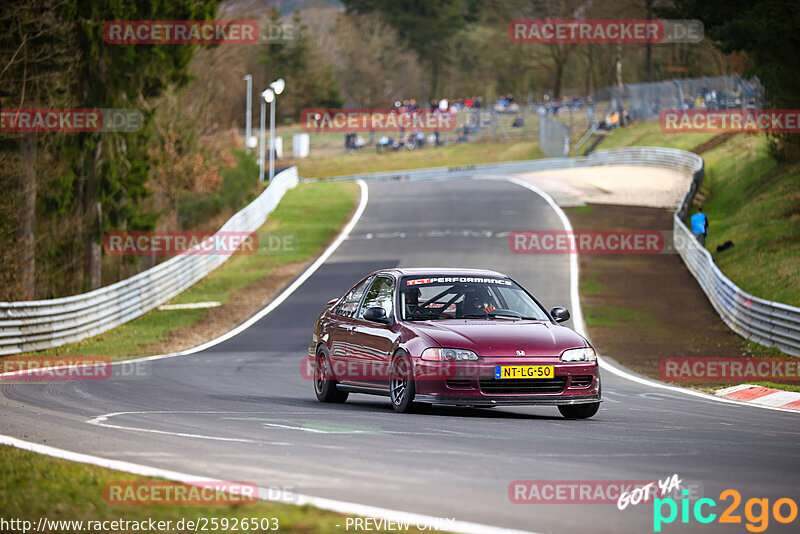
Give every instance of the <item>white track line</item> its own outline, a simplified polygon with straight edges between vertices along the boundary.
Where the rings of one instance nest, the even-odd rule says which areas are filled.
[[[786,409],[777,407],[757,404],[718,397],[695,390],[669,385],[634,375],[622,368],[608,362],[598,356],[598,362],[602,368],[620,377],[642,385],[681,393],[717,402],[767,409],[798,414],[797,410]],[[578,287],[579,283],[578,270],[578,254],[570,254],[570,292],[574,329],[588,339],[588,335],[583,318]],[[565,230],[571,233],[572,227],[567,216],[550,195],[535,186],[517,178],[507,177],[507,180],[530,190],[543,198],[557,214]]]
[[[357,180],[361,190],[361,201],[352,219],[326,251],[297,279],[267,306],[252,317],[231,331],[213,340],[193,348],[174,353],[128,360],[114,363],[118,364],[159,359],[192,354],[221,343],[243,331],[268,314],[285,300],[326,261],[350,233],[365,210],[368,200],[368,186],[363,180]],[[158,477],[181,482],[222,482],[202,477],[121,461],[102,458],[68,451],[24,441],[10,436],[0,435],[0,444],[8,445],[33,452],[67,460],[99,466],[145,476]],[[269,488],[259,488],[259,498],[299,505],[308,505],[335,512],[396,521],[418,522],[422,524],[434,522],[441,518],[298,494],[292,494],[293,499],[275,498]],[[721,402],[796,413],[790,410],[729,400],[688,389],[671,386],[634,376],[600,359],[601,367],[621,377],[647,386],[669,390]],[[570,256],[570,292],[575,330],[587,337],[581,309],[578,288],[578,267],[577,254]],[[449,531],[470,534],[536,534],[528,532],[461,521],[455,521],[447,526]],[[549,195],[536,187],[521,180],[509,177],[507,180],[532,191],[546,200],[559,217],[565,229],[571,232],[572,228],[566,215]]]
[[[362,215],[368,202],[368,185],[362,180],[358,180],[361,192],[360,203],[352,218],[336,239],[316,261],[299,277],[266,307],[234,329],[215,339],[198,346],[179,352],[115,362],[111,365],[161,359],[192,354],[221,343],[243,331],[275,309],[306,281],[333,253],[347,237]],[[221,482],[204,477],[77,453],[24,441],[10,436],[0,435],[0,443],[33,452],[71,461],[88,464],[145,476],[158,477],[181,482]],[[423,524],[439,524],[441,518],[342,501],[292,493],[290,497],[278,495],[270,488],[259,488],[259,499],[275,501],[301,506],[309,505],[322,509],[344,514]],[[446,525],[448,531],[469,534],[536,534],[532,532],[497,527],[462,521],[455,521]],[[0,374],[0,375],[13,374],[18,372]]]
[[[357,181],[360,188],[360,202],[351,219],[337,237],[312,265],[311,265],[290,285],[266,306],[244,322],[228,332],[214,339],[194,347],[173,353],[163,354],[120,361],[111,362],[111,366],[140,362],[156,360],[192,354],[199,352],[219,344],[242,332],[267,315],[280,305],[312,275],[316,272],[350,234],[362,215],[367,205],[369,197],[367,184],[362,180]],[[12,371],[5,373],[0,373],[0,378],[15,376],[29,372],[41,372],[51,368],[42,368],[30,371]],[[67,368],[67,366],[59,366],[51,369]],[[100,365],[107,365],[105,362]]]
[[[308,505],[318,508],[348,515],[354,515],[394,521],[408,522],[414,524],[435,525],[442,524],[448,531],[469,534],[536,534],[531,532],[497,527],[462,521],[443,522],[442,518],[341,501],[293,493],[276,492],[274,488],[259,487],[259,499],[301,506]],[[143,476],[154,477],[185,483],[220,483],[224,481],[184,473],[73,452],[29,442],[0,434],[0,444],[9,446],[70,461],[93,465]]]

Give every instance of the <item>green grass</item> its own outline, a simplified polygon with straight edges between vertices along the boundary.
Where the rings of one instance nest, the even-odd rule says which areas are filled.
[[[600,150],[636,146],[657,146],[690,150],[716,136],[714,133],[663,133],[658,122],[647,122],[645,123],[638,123],[614,130],[601,141],[595,150]]]
[[[314,178],[344,175],[435,167],[462,166],[509,161],[535,159],[543,157],[538,147],[538,142],[530,140],[517,142],[505,141],[478,143],[464,143],[448,145],[442,147],[395,151],[378,154],[374,148],[367,148],[356,154],[344,154],[321,158],[306,158],[297,163],[300,176],[308,178]]]
[[[190,288],[174,298],[170,304],[217,301],[226,304],[232,295],[268,276],[278,265],[308,260],[321,252],[323,246],[346,224],[359,196],[357,184],[350,183],[318,182],[300,184],[295,189],[288,191],[275,211],[269,215],[267,223],[258,230],[259,244],[264,245],[269,234],[292,233],[297,234],[297,251],[271,254],[233,255],[221,266]],[[82,356],[97,355],[117,359],[142,355],[148,346],[165,340],[176,329],[189,326],[202,319],[208,310],[197,309],[193,310],[154,310],[137,319],[110,331],[84,341],[45,351],[29,354],[37,357],[50,355],[67,356]]]
[[[620,326],[626,323],[629,323],[636,318],[636,312],[624,308],[614,307],[602,307],[588,308],[584,307],[583,310],[586,324],[588,327],[611,326]]]
[[[800,189],[800,165],[781,164],[769,157],[764,136],[738,135],[705,154],[706,174],[697,202],[704,198],[703,206],[709,220],[709,233],[706,243],[720,269],[734,282],[746,291],[756,296],[800,307]],[[718,254],[715,247],[729,240],[736,246]]]
[[[606,286],[599,281],[595,279],[591,278],[582,278],[580,282],[580,294],[598,294],[602,293],[606,290]]]
[[[725,275],[747,292],[759,297],[800,307],[800,245],[800,164],[781,164],[771,158],[767,151],[766,137],[761,135],[735,135],[704,154],[706,177],[695,203],[695,209],[701,202],[711,224],[706,245]],[[598,149],[646,145],[671,147],[689,150],[713,138],[717,134],[703,133],[661,133],[658,123],[640,123],[613,131],[599,144]],[[734,243],[734,247],[718,254],[715,247],[729,240]]]
[[[139,476],[54,458],[6,446],[0,446],[0,517],[8,521],[13,518],[31,521],[34,529],[41,517],[53,520],[109,521],[121,519],[129,521],[173,521],[169,532],[188,532],[188,529],[178,530],[174,527],[180,519],[195,520],[202,518],[227,518],[230,526],[233,519],[266,518],[277,518],[280,533],[342,533],[348,516],[311,507],[260,501],[249,504],[227,505],[124,505],[110,504],[104,500],[104,489],[108,483],[158,481],[159,479]],[[66,528],[57,532],[79,532],[73,528]],[[109,533],[131,531],[110,529],[102,531]],[[411,526],[410,532],[420,532]],[[216,532],[233,531],[226,528]]]

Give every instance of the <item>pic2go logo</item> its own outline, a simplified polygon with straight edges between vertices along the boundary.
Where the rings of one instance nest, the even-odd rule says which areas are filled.
[[[745,503],[744,513],[748,523],[745,524],[747,531],[757,533],[764,532],[769,525],[770,511],[773,518],[780,523],[789,524],[797,518],[798,510],[797,503],[788,498],[782,498],[774,501],[771,510],[769,499],[763,498],[751,498]],[[690,522],[690,511],[698,523],[708,524],[716,519],[717,515],[710,510],[718,505],[713,499],[703,498],[696,501],[693,506],[689,504],[688,491],[683,489],[680,509],[681,523],[686,524]],[[679,512],[678,505],[674,499],[670,498],[660,499],[656,498],[653,503],[653,526],[654,532],[661,532],[662,524],[671,524],[676,520]],[[735,514],[742,500],[741,494],[737,490],[727,489],[720,493],[719,500],[724,501],[731,497],[732,501],[719,517],[718,523],[725,524],[742,524],[742,517]],[[664,515],[666,510],[668,515]]]

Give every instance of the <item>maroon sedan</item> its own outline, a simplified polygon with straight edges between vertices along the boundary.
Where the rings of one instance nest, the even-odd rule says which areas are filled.
[[[534,297],[508,276],[489,270],[440,269],[386,269],[369,274],[339,298],[329,301],[316,322],[308,360],[304,363],[308,377],[313,379],[316,396],[322,402],[345,402],[351,392],[389,396],[396,412],[409,412],[417,405],[434,404],[485,407],[505,405],[554,405],[566,418],[589,418],[597,412],[601,401],[600,381],[595,351],[585,338],[568,328],[557,324],[570,318],[565,308],[553,308],[549,314]]]

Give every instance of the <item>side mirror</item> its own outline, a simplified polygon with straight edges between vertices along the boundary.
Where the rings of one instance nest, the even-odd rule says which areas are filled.
[[[370,321],[384,323],[388,323],[389,321],[387,317],[385,309],[381,307],[370,307],[365,310],[363,317],[365,320]]]
[[[566,321],[570,318],[570,313],[566,308],[560,307],[554,307],[550,313],[557,323],[560,323]]]

